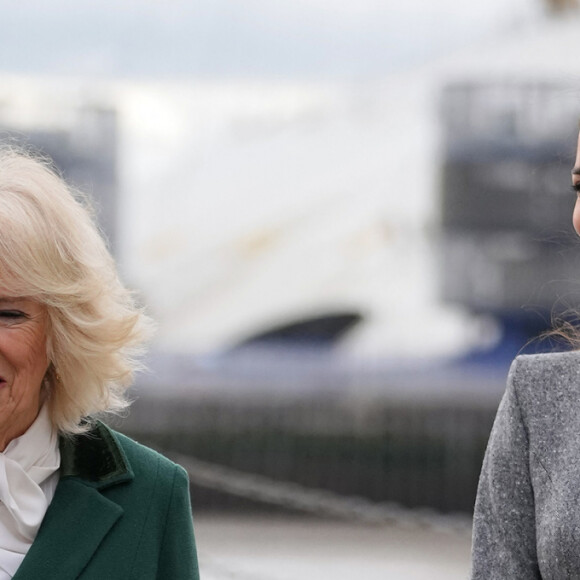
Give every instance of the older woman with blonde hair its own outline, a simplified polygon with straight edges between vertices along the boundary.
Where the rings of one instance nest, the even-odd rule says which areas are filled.
[[[198,579],[187,475],[181,467],[109,428],[97,418],[105,413],[118,411],[128,406],[125,393],[138,366],[137,357],[152,325],[117,276],[115,265],[80,195],[74,194],[48,164],[21,151],[6,148],[0,151],[0,580],[54,579]]]

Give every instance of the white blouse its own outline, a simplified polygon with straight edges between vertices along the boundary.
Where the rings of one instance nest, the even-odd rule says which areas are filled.
[[[23,435],[11,441],[0,455],[0,580],[10,580],[16,572],[33,542],[46,512],[55,492],[59,477],[60,457],[58,435],[50,420],[47,406],[44,405],[34,422]]]

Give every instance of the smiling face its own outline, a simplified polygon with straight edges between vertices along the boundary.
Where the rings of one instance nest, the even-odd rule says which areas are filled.
[[[7,444],[14,438],[25,432],[35,419],[40,409],[42,385],[49,363],[47,353],[47,314],[46,307],[40,303],[24,298],[0,298],[0,450],[4,450]]]

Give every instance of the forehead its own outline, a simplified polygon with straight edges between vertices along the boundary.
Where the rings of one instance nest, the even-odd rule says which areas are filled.
[[[0,299],[17,299],[28,298],[36,292],[34,285],[29,279],[32,268],[21,267],[23,265],[15,260],[20,256],[3,255],[0,249]],[[0,239],[0,247],[2,245]],[[24,258],[21,262],[25,262]]]

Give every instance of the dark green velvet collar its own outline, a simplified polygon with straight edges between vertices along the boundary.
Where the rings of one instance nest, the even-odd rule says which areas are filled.
[[[83,434],[71,436],[61,436],[60,441],[61,463],[61,478],[70,477],[78,478],[88,485],[99,489],[134,479],[134,475],[126,456],[114,432],[100,421],[96,421],[90,431]]]

